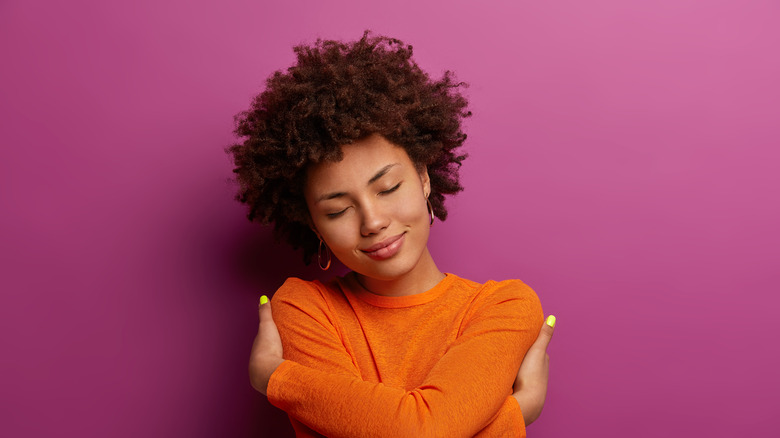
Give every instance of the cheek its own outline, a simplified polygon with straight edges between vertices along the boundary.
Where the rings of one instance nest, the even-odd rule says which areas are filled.
[[[317,225],[323,238],[333,252],[339,252],[345,248],[349,248],[355,245],[355,240],[356,230],[359,226],[353,218],[342,218],[331,221],[327,220],[322,223]]]
[[[397,211],[399,219],[404,222],[411,223],[415,223],[421,221],[425,221],[428,215],[427,205],[424,200],[418,200],[416,199],[412,201],[404,203]]]

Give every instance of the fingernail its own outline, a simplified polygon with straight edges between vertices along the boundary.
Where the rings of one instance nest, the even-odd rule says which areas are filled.
[[[546,320],[546,324],[553,328],[555,327],[556,319],[557,318],[553,315],[549,315]]]
[[[262,295],[260,298],[260,305],[264,305],[265,304],[269,301],[267,296],[266,295]]]

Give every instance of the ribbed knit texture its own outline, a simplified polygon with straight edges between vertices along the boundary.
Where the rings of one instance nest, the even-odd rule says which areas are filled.
[[[326,284],[289,278],[272,298],[273,315],[282,339],[285,360],[272,375],[268,387],[268,400],[289,414],[298,437],[324,436],[333,437],[525,437],[525,427],[519,406],[511,394],[517,371],[527,350],[535,340],[544,321],[541,306],[534,291],[519,280],[489,281],[483,285],[449,274],[436,287],[423,293],[400,297],[378,296],[361,289],[351,276],[334,280]]]

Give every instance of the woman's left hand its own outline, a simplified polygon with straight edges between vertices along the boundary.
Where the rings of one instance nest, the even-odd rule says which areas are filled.
[[[283,361],[283,349],[281,339],[277,327],[273,320],[271,308],[270,304],[265,296],[262,295],[259,306],[259,326],[250,355],[249,370],[250,381],[254,389],[267,396],[267,391],[268,383],[272,374]]]
[[[546,351],[554,331],[555,317],[550,315],[543,324],[537,339],[527,352],[520,367],[514,386],[514,396],[520,405],[526,427],[536,420],[541,413],[546,398],[549,370],[549,356]]]

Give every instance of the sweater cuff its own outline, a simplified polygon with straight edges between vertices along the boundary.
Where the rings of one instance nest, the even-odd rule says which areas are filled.
[[[284,360],[271,375],[267,389],[267,397],[269,402],[274,406],[283,409],[283,391],[284,381],[289,379],[289,375],[296,364],[292,361],[288,360]]]
[[[510,396],[510,403],[513,403],[517,408],[512,411],[516,412],[518,417],[515,423],[518,429],[518,435],[516,436],[522,437],[526,437],[526,429],[523,414],[520,406],[518,401],[514,396]]]

